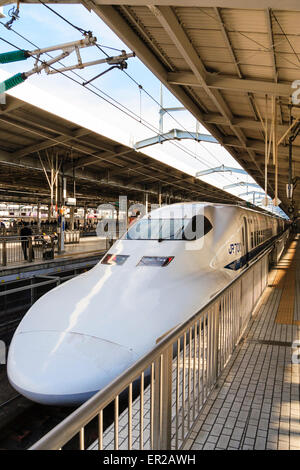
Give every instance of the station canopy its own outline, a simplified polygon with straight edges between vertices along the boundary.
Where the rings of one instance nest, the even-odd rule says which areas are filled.
[[[293,100],[293,94],[299,87],[294,81],[300,79],[300,0],[146,0],[97,0],[89,1],[64,0],[51,3],[82,3],[85,7],[94,11],[126,44],[196,118],[264,189],[267,180],[267,192],[272,199],[278,197],[282,207],[286,212],[294,206],[294,215],[299,209],[300,184],[297,185],[300,159],[300,137],[296,137],[293,143],[291,164],[289,164],[289,128],[292,117],[295,123],[300,116],[299,104]],[[286,185],[293,182],[293,201],[287,197]],[[27,0],[23,3],[39,3],[39,0]],[[0,4],[11,3],[0,0]],[[279,143],[278,147],[272,144]]]
[[[58,169],[67,179],[67,194],[72,197],[74,189],[74,179],[76,184],[77,205],[87,204],[94,207],[103,202],[118,201],[119,195],[126,195],[130,201],[143,202],[145,193],[149,194],[149,202],[158,203],[158,196],[161,191],[163,204],[166,197],[171,196],[171,202],[190,200],[231,203],[241,202],[238,198],[222,190],[210,185],[144,154],[58,116],[10,95],[6,95],[6,105],[0,105],[0,202],[33,202],[50,203],[50,189],[48,183],[51,176],[51,167],[54,172]]]

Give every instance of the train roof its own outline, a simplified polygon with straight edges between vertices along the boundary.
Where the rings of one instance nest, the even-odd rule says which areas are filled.
[[[238,208],[262,214],[270,217],[279,219],[284,220],[282,217],[278,216],[258,207],[248,203],[242,204],[215,203],[204,201],[192,201],[188,202],[176,203],[169,205],[163,206],[152,211],[151,212],[152,217],[156,215],[162,218],[173,218],[190,217],[198,213],[202,213],[205,206],[206,207],[231,207]]]

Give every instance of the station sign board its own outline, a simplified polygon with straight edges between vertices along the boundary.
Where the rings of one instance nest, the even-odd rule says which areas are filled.
[[[66,205],[72,206],[76,206],[76,198],[69,197],[65,199],[67,200],[65,201]]]

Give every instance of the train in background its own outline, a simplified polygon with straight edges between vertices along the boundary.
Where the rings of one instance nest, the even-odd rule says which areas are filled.
[[[105,386],[152,348],[164,334],[189,318],[219,292],[253,260],[283,234],[286,227],[285,220],[264,213],[238,206],[196,202],[165,206],[155,210],[138,220],[110,249],[95,267],[48,292],[33,305],[19,324],[10,346],[8,358],[8,375],[11,385],[19,392],[33,401],[54,405],[73,405],[82,403]]]

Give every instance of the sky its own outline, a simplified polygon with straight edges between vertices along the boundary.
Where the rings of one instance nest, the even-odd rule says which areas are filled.
[[[133,146],[135,142],[157,135],[159,122],[160,82],[143,64],[138,57],[127,59],[128,67],[126,71],[132,79],[116,68],[92,82],[93,86],[88,86],[95,94],[81,86],[83,81],[91,79],[108,68],[107,63],[76,71],[80,78],[68,71],[68,75],[79,82],[78,84],[59,74],[47,75],[43,72],[30,77],[22,84],[11,90],[11,94],[64,117],[78,124],[91,129],[126,145]],[[1,19],[0,30],[0,37],[10,42],[13,47],[0,40],[0,52],[15,50],[13,46],[31,51],[36,48],[25,40],[26,38],[40,48],[52,46],[82,39],[83,35],[41,4],[20,4],[20,18],[12,24],[13,31],[7,29],[2,25],[10,19],[8,13],[12,5],[3,8],[6,18]],[[142,149],[144,153],[195,176],[196,172],[223,165],[238,168],[242,168],[221,145],[184,139],[179,142],[167,142]],[[92,32],[103,51],[110,55],[118,55],[120,50],[131,52],[128,48],[106,25],[100,18],[81,5],[53,5],[49,5],[76,26]],[[164,133],[174,128],[196,133],[196,120],[187,110],[164,114]],[[220,188],[241,181],[251,183],[255,182],[250,176],[233,173],[215,173],[201,177],[204,181]],[[34,65],[34,58],[25,61],[2,65],[0,69],[0,81],[16,73],[29,71]],[[96,46],[81,49],[82,62],[104,58],[104,54]],[[182,106],[168,90],[163,87],[163,104],[165,108]],[[227,190],[237,195],[247,192],[247,188],[241,186]],[[73,65],[77,57],[73,54],[62,61],[66,65]],[[204,126],[198,125],[198,132],[208,134]],[[244,197],[252,202],[252,194]],[[106,101],[114,101],[114,106]],[[249,193],[255,188],[249,187]],[[118,49],[117,52],[107,47]],[[51,55],[60,54],[54,51]],[[138,84],[144,88],[140,90]],[[24,37],[18,36],[15,31]],[[153,97],[148,96],[144,90]]]

